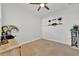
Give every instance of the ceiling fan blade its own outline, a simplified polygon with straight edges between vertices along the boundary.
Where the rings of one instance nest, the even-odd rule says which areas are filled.
[[[45,3],[43,4],[47,4],[49,3]]]
[[[48,10],[49,10],[48,6],[45,5],[44,7]]]
[[[39,6],[38,11],[40,10],[41,6]]]
[[[40,3],[29,3],[32,4],[42,4]]]

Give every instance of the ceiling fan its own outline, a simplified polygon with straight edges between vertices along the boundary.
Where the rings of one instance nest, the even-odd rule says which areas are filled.
[[[49,7],[45,4],[49,4],[47,3],[29,3],[32,4],[39,5],[38,9],[36,10],[38,11],[42,8],[44,8],[48,10],[49,10]]]

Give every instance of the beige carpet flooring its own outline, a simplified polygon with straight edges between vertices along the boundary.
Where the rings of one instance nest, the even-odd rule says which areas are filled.
[[[79,56],[79,50],[73,49],[71,48],[67,45],[59,43],[56,42],[43,39],[39,40],[37,40],[27,44],[25,44],[22,46],[21,53],[23,56]]]

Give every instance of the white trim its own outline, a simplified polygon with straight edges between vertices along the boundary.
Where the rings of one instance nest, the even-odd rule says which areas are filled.
[[[72,48],[71,45],[60,42],[56,41],[53,42],[57,42],[57,43],[66,45],[73,49],[78,50],[79,50],[79,46],[78,48],[73,46]],[[50,39],[42,38],[46,40],[52,41],[54,41]]]
[[[72,45],[62,42],[51,39],[47,38],[42,38],[44,39],[57,42],[58,43],[59,43],[71,46]]]
[[[19,43],[19,45],[27,44],[28,43],[38,40],[42,39],[40,38],[36,38],[38,39],[34,39],[29,41]]]

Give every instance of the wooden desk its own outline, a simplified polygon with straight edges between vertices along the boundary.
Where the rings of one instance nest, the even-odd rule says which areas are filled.
[[[19,47],[16,47],[19,44],[17,43],[16,39],[10,39],[8,44],[5,44],[0,46],[0,55],[2,55],[2,56],[13,56],[14,54],[16,56],[19,55]],[[15,49],[13,49],[14,47]],[[16,47],[16,48],[15,47]]]

